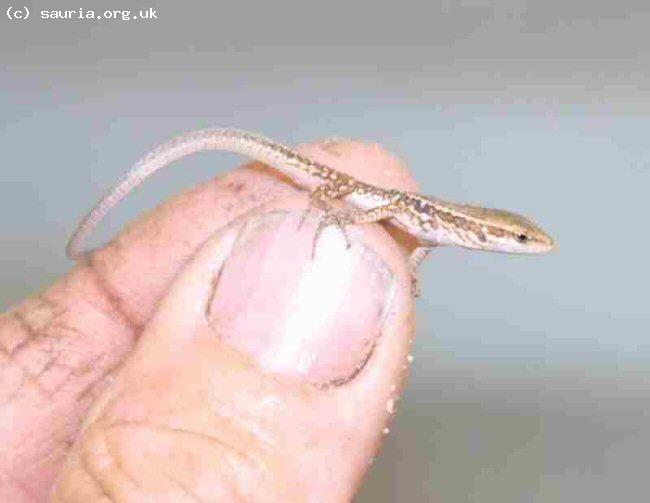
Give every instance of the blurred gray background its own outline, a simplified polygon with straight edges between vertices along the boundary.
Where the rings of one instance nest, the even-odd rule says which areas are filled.
[[[159,142],[185,130],[208,126],[232,126],[254,130],[290,144],[336,135],[379,141],[410,165],[428,194],[517,210],[534,217],[559,238],[560,251],[545,257],[519,257],[441,250],[424,266],[415,357],[408,389],[399,404],[396,421],[359,497],[359,502],[598,502],[647,500],[650,441],[650,314],[648,309],[650,185],[650,5],[645,1],[567,1],[289,2],[88,2],[15,0],[33,12],[27,21],[0,20],[0,307],[5,308],[64,273],[72,264],[64,258],[64,244],[79,218],[134,160]],[[132,217],[177,192],[240,162],[235,156],[211,154],[188,159],[151,180],[111,216],[99,238],[107,238]],[[89,10],[157,8],[158,20],[38,20],[41,9],[78,9],[80,5]]]

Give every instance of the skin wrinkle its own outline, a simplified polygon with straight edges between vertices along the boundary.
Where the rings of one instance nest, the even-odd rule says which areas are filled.
[[[18,306],[15,312],[20,314],[27,326],[32,330],[36,332],[45,327],[50,323],[52,319],[57,317],[65,313],[65,308],[59,307],[44,296],[44,294],[40,294],[28,298]],[[46,314],[41,319],[37,319],[41,314]]]
[[[212,326],[211,323],[212,314],[211,310],[214,299],[217,293],[217,291],[227,259],[226,258],[226,262],[222,265],[214,276],[211,280],[211,292],[204,310],[204,315],[207,321],[208,321],[208,325]]]
[[[73,376],[82,376],[90,372],[103,355],[98,355],[91,361],[75,367],[60,362],[65,352],[58,348],[65,336],[62,329],[66,330],[76,336],[82,336],[80,331],[63,323],[56,323],[57,318],[53,318],[50,325],[44,327],[37,332],[26,322],[24,317],[18,312],[14,312],[15,317],[24,321],[23,327],[31,333],[32,337],[26,340],[10,354],[11,358],[9,364],[21,371],[23,378],[19,386],[8,397],[2,404],[10,404],[15,397],[23,390],[26,385],[30,385],[48,402],[69,380]],[[31,350],[37,351],[41,354],[47,354],[47,360],[43,362],[41,368],[31,369],[20,363],[19,354],[27,353]],[[59,368],[69,371],[65,379],[52,388],[45,387],[41,381],[45,374],[55,368]],[[45,341],[45,346],[37,348],[32,345],[39,340]]]
[[[200,503],[204,503],[204,500],[197,495],[193,493],[193,491],[183,483],[175,478],[172,473],[168,470],[161,468],[159,471],[166,479],[170,481],[183,491],[191,500]]]
[[[160,432],[164,434],[178,434],[190,436],[215,447],[218,451],[224,451],[229,454],[219,456],[221,462],[227,462],[232,468],[236,468],[237,464],[241,462],[235,460],[245,460],[246,465],[254,468],[255,473],[266,474],[263,478],[267,479],[267,484],[271,473],[268,469],[264,469],[264,464],[252,457],[245,451],[237,448],[221,439],[199,431],[195,431],[182,428],[170,428],[157,426],[143,421],[126,420],[117,422],[109,426],[103,427],[101,431],[106,451],[110,455],[113,462],[112,466],[116,469],[144,493],[148,492],[126,469],[120,461],[120,457],[110,448],[116,443],[110,439],[110,433],[114,431],[118,432],[125,427],[139,428]],[[95,472],[89,462],[93,452],[89,448],[92,444],[94,435],[89,435],[86,442],[91,444],[80,447],[83,468],[90,478],[95,482],[105,495],[113,501],[110,491],[109,485],[100,474]],[[196,501],[204,501],[189,490],[177,480],[170,477],[166,470],[161,470],[161,473],[171,480]],[[225,482],[235,494],[241,495],[237,481]]]
[[[65,309],[55,310],[55,305],[48,301],[45,297],[39,295],[27,299],[13,310],[0,316],[0,323],[4,317],[6,323],[9,318],[16,321],[25,337],[12,347],[7,346],[7,341],[0,345],[0,348],[12,359],[27,345],[40,337],[47,327],[53,320],[65,313]],[[45,319],[37,320],[38,314],[44,306],[50,310]],[[0,342],[4,339],[5,338],[0,338]],[[9,335],[10,330],[6,331]]]
[[[31,383],[41,392],[43,396],[50,399],[63,389],[74,378],[84,377],[86,375],[91,374],[93,369],[97,367],[99,362],[107,355],[100,353],[89,361],[83,362],[79,365],[75,366],[60,362],[59,360],[63,353],[59,351],[56,356],[46,363],[45,367],[35,374],[23,369],[27,378],[27,383]],[[66,371],[66,376],[62,381],[57,383],[54,387],[49,388],[42,385],[39,379],[43,377],[48,371],[57,368]],[[93,387],[97,384],[109,373],[115,370],[115,366],[108,369],[99,376],[96,382],[85,385],[83,390],[77,396],[79,402],[88,391],[88,389]],[[24,380],[22,384],[26,384]]]
[[[56,356],[48,355],[51,357],[44,366],[35,373],[31,373],[27,371],[25,384],[31,385],[41,394],[43,399],[51,399],[52,395],[51,391],[44,387],[41,381],[41,379],[45,372],[52,368],[52,366],[56,360],[56,359],[60,357],[61,353],[57,351]]]
[[[219,421],[219,429],[214,431],[236,432],[238,436],[242,436],[248,441],[254,441],[258,451],[267,456],[278,450],[278,445],[269,439],[267,435],[260,434],[260,427],[265,429],[272,430],[271,426],[263,420],[268,418],[261,417],[255,413],[238,407],[234,413],[228,414],[224,412],[231,409],[232,405],[220,400],[218,396],[212,399],[216,401],[213,406],[213,419]],[[181,428],[164,428],[138,421],[122,421],[122,424],[133,425],[143,425],[149,428],[164,431],[177,431],[208,440],[213,439],[219,444],[239,453],[241,457],[245,457],[245,452],[239,450],[235,447],[199,431],[189,430]],[[261,466],[264,464],[251,457],[251,464]],[[215,328],[208,326],[209,331],[216,334]]]
[[[100,289],[100,293],[106,295],[106,300],[111,310],[107,310],[105,306],[93,300],[89,300],[85,298],[82,300],[74,300],[82,306],[86,305],[91,307],[98,313],[113,321],[127,325],[129,330],[133,333],[139,332],[144,326],[128,318],[126,314],[118,309],[118,307],[111,303],[108,293],[102,288],[98,281],[94,282]],[[100,275],[89,267],[86,269],[90,272],[92,276]]]
[[[248,441],[253,438],[261,453],[262,451],[266,456],[278,450],[277,442],[273,442],[268,434],[264,435],[262,431],[267,430],[272,431],[272,427],[267,423],[263,422],[264,419],[269,419],[257,415],[249,410],[244,410],[238,407],[236,413],[227,414],[223,412],[229,407],[225,402],[220,401],[216,396],[213,408],[221,410],[221,412],[218,416],[220,427],[222,429],[227,429],[229,433],[234,431],[241,436],[244,435]]]
[[[122,462],[120,456],[116,456],[112,449],[114,442],[111,442],[109,436],[111,430],[114,430],[116,425],[112,425],[102,430],[102,435],[106,453],[108,454],[113,462],[112,467],[125,477],[138,489],[142,492],[146,493],[145,489],[139,481],[131,475],[131,473],[126,470]],[[84,449],[84,454],[91,457],[91,453]],[[101,476],[101,472],[96,474]],[[105,476],[100,478],[105,479]],[[93,438],[90,436],[86,438]]]
[[[66,384],[73,378],[83,377],[92,373],[92,367],[96,366],[105,356],[100,354],[95,357],[89,362],[82,364],[78,367],[76,367],[62,363],[56,362],[51,365],[67,371],[67,375],[63,380],[50,390],[53,395],[65,388]],[[83,397],[86,392],[88,387],[92,387],[92,383],[84,387],[83,391],[77,394],[77,398]],[[105,376],[105,373],[101,374]]]
[[[92,373],[92,372],[106,355],[104,352],[95,354],[90,360],[85,359],[84,361],[79,362],[79,364],[74,366],[70,365],[66,365],[76,376],[81,377],[85,376]]]
[[[15,309],[0,318],[9,336],[1,338],[0,353],[4,358],[1,367],[20,376],[12,379],[11,390],[4,388],[0,406],[9,407],[20,399],[19,407],[35,406],[50,408],[61,404],[60,393],[65,390],[72,392],[76,403],[69,420],[64,423],[56,420],[48,426],[51,432],[48,442],[42,446],[43,451],[35,458],[28,457],[20,462],[21,470],[38,473],[40,465],[55,465],[69,450],[75,439],[81,419],[92,402],[93,396],[103,388],[104,378],[122,364],[119,360],[88,382],[94,370],[101,368],[101,362],[107,356],[106,351],[99,348],[101,354],[93,354],[93,347],[77,352],[67,353],[62,350],[75,346],[74,341],[89,339],[89,334],[67,322],[69,316],[77,312],[83,313],[85,305],[99,315],[133,330],[134,325],[119,311],[119,305],[109,299],[108,293],[99,285],[99,295],[103,295],[108,300],[109,309],[95,302],[72,302],[76,309],[71,312],[58,301],[46,298],[45,294],[27,299]],[[5,474],[11,481],[11,487],[16,487],[31,500],[40,501],[36,494],[28,489],[29,480],[15,475],[20,474],[13,469]],[[80,358],[70,363],[70,355]],[[92,271],[95,281],[100,277]],[[75,390],[75,384],[82,386]],[[72,346],[66,343],[72,341]]]
[[[111,491],[110,484],[110,480],[107,482],[102,474],[97,472],[92,469],[90,461],[93,454],[85,449],[82,444],[80,456],[78,456],[81,460],[81,466],[85,472],[96,485],[102,494],[112,502],[117,501]],[[104,442],[106,451],[111,457],[113,461],[112,467],[120,473],[136,487],[145,492],[138,482],[128,473],[123,469],[122,465],[110,449],[110,442],[104,437]],[[87,443],[92,444],[94,435],[91,434],[85,437]],[[106,431],[104,431],[103,436],[106,437]]]
[[[31,385],[30,389],[31,389],[39,393],[39,398],[47,400],[51,398],[51,394],[46,389],[42,387],[41,383],[38,381],[39,373],[35,374],[31,372],[22,364],[17,361],[13,361],[9,364],[14,368],[18,369],[21,373],[22,378],[18,386],[12,392],[8,393],[4,399],[0,403],[1,406],[10,405],[19,397],[20,393],[24,391],[27,386]],[[50,364],[51,360],[47,363]]]
[[[61,390],[65,389],[67,385],[73,377],[83,376],[89,372],[85,371],[80,374],[76,372],[74,367],[68,364],[60,362],[55,360],[49,365],[47,370],[42,373],[39,377],[43,377],[46,372],[52,370],[54,374],[58,373],[64,376],[64,378],[56,383],[52,386],[48,386],[48,390],[53,396],[58,394]],[[95,362],[100,359],[95,358]]]
[[[25,315],[19,310],[9,313],[17,320],[30,337],[23,341],[9,353],[10,363],[20,369],[25,377],[20,385],[9,397],[5,403],[9,403],[23,388],[27,384],[31,384],[42,394],[44,398],[51,399],[51,394],[61,389],[73,377],[81,377],[91,373],[96,368],[98,363],[106,354],[99,354],[89,361],[82,361],[77,367],[60,363],[62,352],[56,350],[56,346],[60,344],[65,337],[75,337],[82,338],[86,335],[78,329],[65,323],[61,316],[67,312],[63,309],[50,319],[48,325],[42,325],[37,331],[33,324],[29,322]],[[31,349],[29,344],[40,339],[46,340],[48,344],[42,348],[38,348],[41,353],[49,353],[49,357],[42,367],[35,372],[20,364],[17,357],[20,352],[27,352]],[[49,389],[42,387],[39,378],[56,365],[57,365],[70,371],[70,375],[55,388]],[[91,305],[100,313],[112,319],[112,313],[108,313],[95,304]],[[116,365],[107,369],[99,376],[99,380],[103,379],[107,374],[115,370]],[[99,381],[85,386],[79,395],[82,396]],[[45,301],[48,305],[53,306],[51,302]]]
[[[98,375],[96,381],[93,383],[89,383],[77,396],[77,400],[81,403],[88,401],[92,402],[97,395],[101,392],[108,383],[106,382],[109,376],[115,372],[123,363],[119,362],[111,366],[106,367],[102,373]]]
[[[60,355],[60,352],[55,352],[55,345],[61,339],[56,335],[56,331],[50,332],[52,326],[59,328],[63,325],[56,325],[56,320],[60,317],[63,312],[57,314],[53,313],[46,324],[40,325],[36,327],[21,310],[22,306],[7,314],[17,321],[24,332],[28,336],[24,339],[9,352],[6,352],[10,358],[10,364],[15,365],[20,368],[29,377],[36,378],[40,376],[49,369]],[[19,355],[28,352],[30,349],[39,350],[40,353],[50,353],[50,358],[42,364],[43,366],[35,371],[24,366],[18,363]],[[45,347],[35,348],[32,345],[38,341],[46,342]]]
[[[27,324],[23,316],[21,316],[19,312],[13,311],[6,316],[13,318],[18,324],[22,330],[22,333],[25,337],[16,345],[12,348],[9,348],[2,343],[0,346],[8,357],[12,357],[30,342],[34,339],[36,335],[29,324]]]
[[[206,441],[208,445],[213,445],[220,449],[224,449],[228,452],[236,453],[236,459],[241,459],[245,460],[247,465],[255,468],[255,471],[261,474],[265,474],[264,478],[268,480],[272,476],[272,472],[266,468],[262,462],[250,455],[245,451],[241,449],[237,449],[235,445],[230,444],[219,438],[202,432],[184,429],[185,428],[163,428],[147,425],[149,429],[185,435],[198,439],[201,441]],[[228,460],[232,460],[232,455],[229,455]]]
[[[59,436],[55,436],[56,443],[65,447],[64,452],[67,453],[74,444],[76,440],[76,432],[72,433],[68,433],[67,435]],[[51,449],[51,452],[55,452],[55,449]]]
[[[101,495],[105,497],[111,503],[115,501],[112,494],[110,493],[108,488],[103,484],[101,478],[97,477],[91,469],[87,458],[87,454],[84,449],[81,449],[81,452],[78,457],[80,461],[80,467],[84,472],[91,480],[95,485],[95,487]],[[74,484],[74,479],[72,479],[72,483]]]
[[[127,323],[134,332],[139,332],[143,329],[143,324],[138,322],[127,314],[127,310],[122,307],[123,302],[116,293],[111,290],[109,282],[105,279],[103,275],[99,273],[99,268],[96,262],[96,255],[92,252],[87,262],[86,263],[88,271],[92,274],[93,278],[96,282],[101,292],[112,307]],[[118,249],[121,245],[119,243],[119,238],[112,241],[111,245]]]

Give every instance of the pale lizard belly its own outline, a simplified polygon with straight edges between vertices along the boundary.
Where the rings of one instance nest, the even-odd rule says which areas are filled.
[[[407,213],[397,217],[390,218],[391,223],[404,230],[424,244],[439,245],[449,244],[449,240],[448,231],[443,227],[441,227],[435,218],[430,216],[415,216]]]
[[[346,197],[345,200],[357,208],[364,210],[368,210],[387,205],[391,203],[391,199],[386,195],[378,193],[377,194],[361,193],[353,193]]]

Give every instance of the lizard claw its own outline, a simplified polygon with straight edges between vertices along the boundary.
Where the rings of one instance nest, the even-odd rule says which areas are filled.
[[[303,212],[297,226],[296,231],[300,231],[300,230],[304,224],[311,213],[312,208],[310,204]]]
[[[308,206],[303,212],[298,224],[297,229],[298,232],[302,227],[312,212],[312,208],[319,208],[325,210],[327,214],[333,210],[333,206],[327,201],[315,195],[315,191],[313,191],[310,193]]]
[[[313,241],[312,252],[312,259],[315,257],[316,245],[322,234],[325,229],[330,226],[336,226],[341,232],[345,240],[347,249],[351,249],[351,242],[347,232],[346,227],[352,223],[352,219],[344,212],[338,212],[330,209],[321,218],[317,227]]]

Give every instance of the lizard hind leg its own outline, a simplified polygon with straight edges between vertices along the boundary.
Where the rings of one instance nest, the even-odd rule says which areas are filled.
[[[408,262],[408,266],[411,276],[411,294],[416,298],[420,296],[420,288],[417,275],[418,273],[418,268],[434,247],[430,245],[428,246],[419,246],[415,248],[409,257]]]
[[[327,182],[315,188],[310,192],[309,199],[309,205],[304,211],[296,229],[300,230],[305,222],[312,212],[312,208],[318,208],[327,212],[333,209],[332,201],[342,198],[350,194],[355,189],[349,184],[343,184],[339,182]]]

